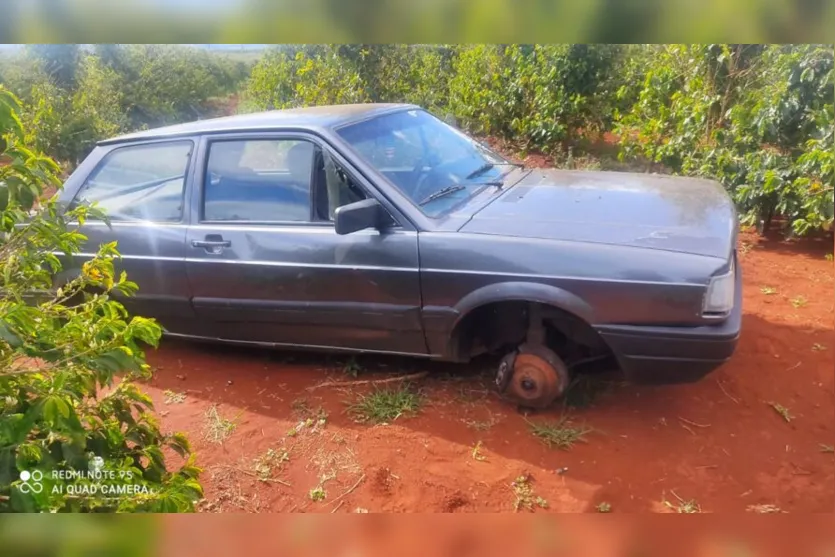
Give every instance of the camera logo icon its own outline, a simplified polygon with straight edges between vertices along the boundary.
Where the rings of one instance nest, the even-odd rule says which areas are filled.
[[[28,494],[30,493],[39,494],[43,491],[43,472],[37,470],[30,472],[25,470],[20,473],[20,479],[22,483],[19,487],[21,493]]]

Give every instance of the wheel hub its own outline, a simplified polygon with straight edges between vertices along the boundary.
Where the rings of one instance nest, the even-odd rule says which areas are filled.
[[[497,380],[497,384],[505,383],[504,396],[523,406],[537,409],[546,407],[563,394],[568,386],[569,376],[566,366],[558,356],[550,350],[541,346],[523,346],[512,362],[512,368],[507,372],[507,360],[502,360],[506,367],[500,370],[501,381]]]

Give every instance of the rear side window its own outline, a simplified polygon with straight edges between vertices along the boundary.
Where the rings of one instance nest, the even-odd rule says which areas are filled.
[[[185,178],[193,146],[191,140],[122,147],[110,152],[87,179],[74,200],[74,204],[95,202],[99,208],[104,209],[110,219],[116,221],[133,221],[175,222],[182,220]]]
[[[285,139],[275,140],[257,140],[215,141],[210,144],[203,193],[203,221],[249,222],[302,222],[311,220],[311,185],[315,145],[309,141]]]

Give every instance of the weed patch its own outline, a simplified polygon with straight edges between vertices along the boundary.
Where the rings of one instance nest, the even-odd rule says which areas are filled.
[[[535,494],[532,484],[534,478],[529,474],[525,474],[516,478],[511,485],[515,494],[514,510],[517,512],[521,510],[534,511],[537,507],[545,509],[549,507],[548,502],[543,498]]]
[[[354,403],[349,406],[349,411],[358,422],[383,423],[389,423],[403,416],[413,415],[418,412],[422,404],[422,398],[420,394],[408,386],[402,386],[398,388],[384,388],[359,397]]]
[[[569,450],[576,442],[585,442],[585,436],[593,430],[585,426],[576,426],[570,421],[568,417],[564,416],[555,422],[528,422],[531,433],[538,438],[545,444],[550,447],[554,447],[564,450]]]

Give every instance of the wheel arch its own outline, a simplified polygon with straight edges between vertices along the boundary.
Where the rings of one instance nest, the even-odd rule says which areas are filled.
[[[457,316],[450,330],[447,341],[447,358],[461,362],[469,358],[467,342],[465,338],[469,321],[481,309],[493,305],[505,303],[540,304],[559,311],[585,323],[589,327],[594,321],[594,312],[591,306],[576,295],[565,290],[548,284],[512,281],[488,285],[475,290],[464,297],[454,306]]]

